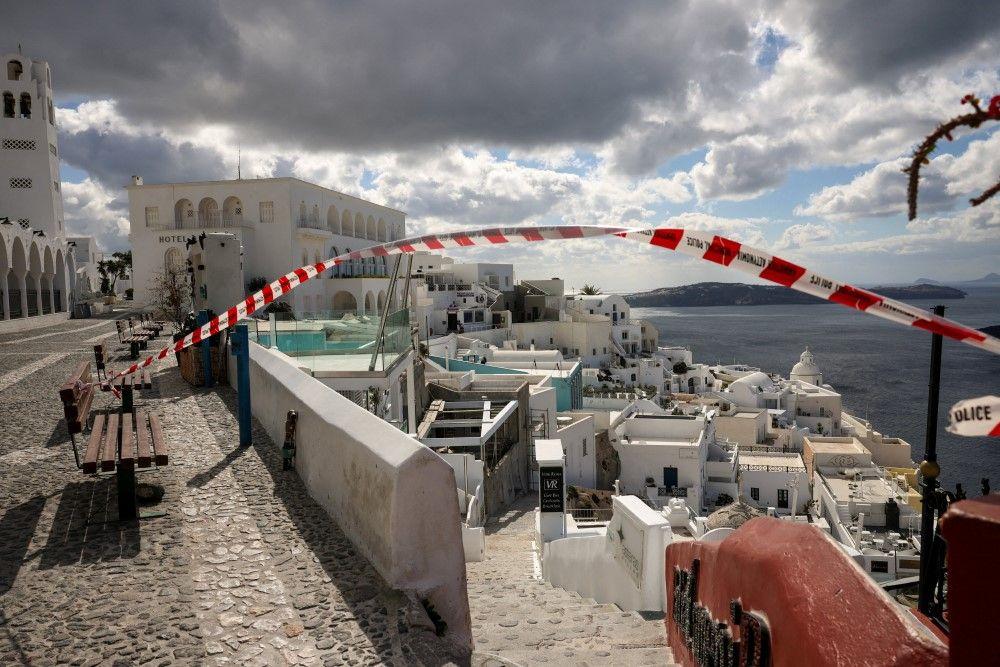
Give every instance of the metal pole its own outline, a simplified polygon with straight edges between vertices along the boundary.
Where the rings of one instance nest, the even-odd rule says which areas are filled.
[[[369,365],[369,372],[373,372],[375,369],[377,358],[383,347],[383,339],[386,322],[388,315],[388,305],[390,300],[388,296],[384,305],[384,310],[381,317],[375,347]],[[390,295],[394,293],[398,273],[400,265],[403,256],[398,254],[394,267],[389,286],[388,294]]]
[[[923,477],[923,488],[920,545],[920,566],[918,608],[923,614],[930,614],[935,584],[933,546],[935,524],[937,480],[941,470],[936,459],[936,443],[942,348],[942,335],[933,333],[932,340],[927,415],[925,435],[925,451],[924,458],[919,467]],[[945,306],[939,305],[934,307],[933,311],[936,316],[944,316]]]
[[[239,442],[240,447],[250,446],[252,442],[251,431],[251,404],[249,366],[249,350],[248,327],[246,323],[235,326],[231,339],[231,354],[236,357],[237,369]]]
[[[204,381],[203,386],[210,388],[214,386],[214,380],[211,359],[211,336],[203,339],[201,344],[202,352],[202,362],[204,374]],[[197,325],[200,327],[208,323],[211,319],[208,310],[200,310],[197,316]]]
[[[402,298],[401,309],[409,309],[409,300],[410,286],[412,275],[413,254],[408,252],[407,256],[408,264],[407,262],[406,276]]]

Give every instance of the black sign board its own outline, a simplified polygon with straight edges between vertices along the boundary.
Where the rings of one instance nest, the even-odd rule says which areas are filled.
[[[545,512],[564,512],[564,500],[563,469],[560,467],[540,467],[539,471],[540,475],[540,511]]]

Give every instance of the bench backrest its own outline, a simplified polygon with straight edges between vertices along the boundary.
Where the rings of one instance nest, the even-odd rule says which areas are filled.
[[[64,414],[70,434],[81,433],[86,425],[94,396],[95,388],[91,383],[92,376],[89,360],[79,363],[72,374],[60,388],[59,395],[64,407]]]

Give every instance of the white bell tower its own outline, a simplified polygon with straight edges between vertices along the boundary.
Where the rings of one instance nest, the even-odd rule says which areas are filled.
[[[26,57],[19,53],[9,53],[0,58],[0,95],[2,99],[0,118],[0,218],[7,217],[12,223],[42,231],[50,238],[65,238],[57,140],[50,69],[48,63]]]

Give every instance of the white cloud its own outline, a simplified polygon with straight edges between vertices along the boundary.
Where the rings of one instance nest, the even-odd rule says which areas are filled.
[[[106,250],[115,250],[127,247],[128,243],[129,222],[127,214],[127,209],[116,203],[115,195],[99,183],[89,178],[79,183],[63,183],[62,188],[65,222],[68,235],[96,236],[99,247]]]
[[[809,223],[803,224],[794,224],[787,227],[774,247],[775,250],[782,250],[797,249],[810,246],[833,237],[833,231],[828,227],[824,225]]]
[[[795,209],[795,214],[814,216],[840,221],[854,221],[864,218],[889,216],[903,213],[907,206],[907,175],[901,171],[911,163],[909,158],[902,157],[881,163],[856,177],[846,184],[829,186],[810,196],[808,204]],[[952,209],[960,197],[979,192],[990,186],[1000,174],[1000,133],[994,133],[990,137],[970,142],[968,149],[959,156],[945,154],[934,158],[922,168],[918,202],[918,210],[922,215]]]

